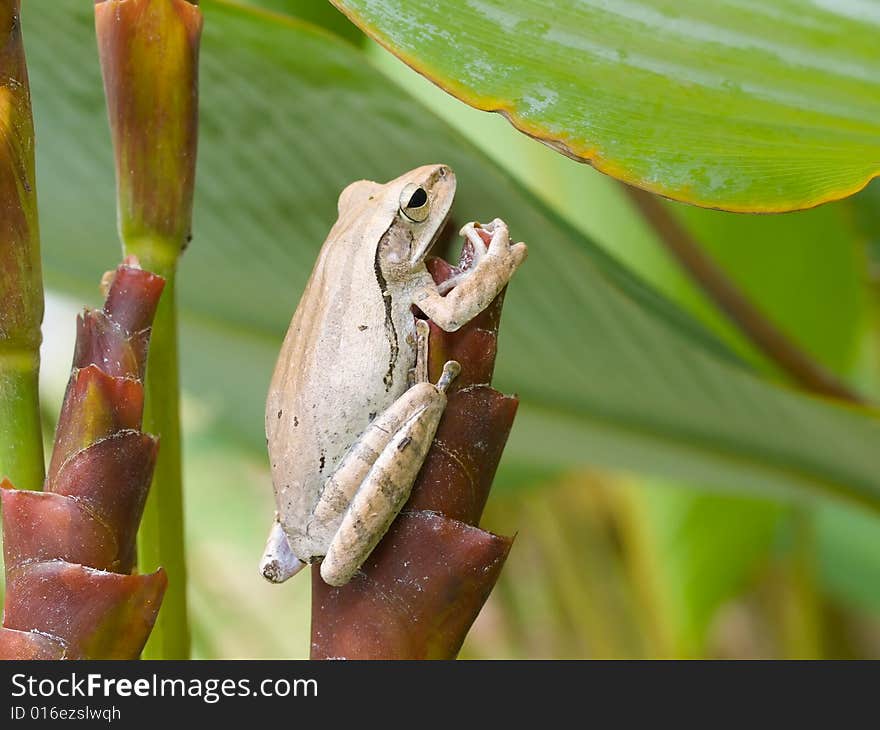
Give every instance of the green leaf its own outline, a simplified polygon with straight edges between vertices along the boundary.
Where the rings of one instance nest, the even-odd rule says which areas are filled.
[[[809,207],[854,193],[880,172],[880,58],[876,49],[880,10],[877,0],[837,3],[832,0],[701,1],[697,0],[548,0],[540,3],[529,0],[333,0],[358,26],[435,83],[472,106],[504,114],[520,130],[615,177],[674,199],[737,211],[779,211]]]
[[[418,164],[444,160],[456,170],[460,184],[454,220],[507,218],[516,237],[530,242],[532,254],[508,294],[497,376],[498,387],[519,392],[523,405],[506,455],[509,463],[552,469],[580,464],[615,466],[763,493],[778,488],[843,497],[880,507],[880,472],[876,450],[880,424],[870,411],[841,407],[764,383],[739,364],[700,327],[544,207],[465,140],[368,65],[360,52],[304,25],[211,0],[204,0],[205,26],[201,72],[201,139],[194,226],[195,238],[186,253],[179,279],[183,329],[181,347],[185,387],[202,401],[203,415],[215,428],[262,449],[262,409],[274,357],[317,251],[335,217],[336,196],[348,182],[362,177],[385,181]],[[119,256],[114,230],[112,167],[89,9],[74,0],[31,0],[26,18],[39,143],[40,188],[46,270],[50,285],[78,291]]]

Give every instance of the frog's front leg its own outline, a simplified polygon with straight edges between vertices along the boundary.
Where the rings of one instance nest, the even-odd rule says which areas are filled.
[[[485,245],[477,232],[477,223],[468,223],[461,232],[473,243],[476,263],[473,268],[456,277],[453,288],[443,297],[443,290],[428,282],[415,293],[414,302],[430,319],[447,332],[455,331],[468,322],[487,307],[510,280],[516,270],[528,255],[525,243],[510,244],[509,232],[506,224],[499,219],[480,227],[490,234],[491,238],[487,249],[483,253]]]
[[[382,414],[373,423],[356,443],[326,485],[315,511],[312,523],[318,530],[323,525],[336,523],[340,511],[344,508],[344,515],[333,536],[320,568],[322,578],[329,584],[339,586],[348,582],[379,542],[406,501],[432,442],[447,401],[445,391],[460,370],[458,363],[451,361],[445,364],[442,376],[436,386],[426,382],[417,383],[409,389]]]

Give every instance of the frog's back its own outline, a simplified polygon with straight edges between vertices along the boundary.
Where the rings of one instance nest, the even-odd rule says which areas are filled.
[[[331,233],[320,254],[287,333],[272,380],[266,409],[266,429],[276,501],[293,552],[302,560],[326,554],[326,535],[307,535],[305,531],[326,479],[334,472],[344,454],[376,414],[380,413],[405,390],[405,369],[398,365],[396,333],[388,324],[388,314],[372,258],[357,250],[361,241]]]

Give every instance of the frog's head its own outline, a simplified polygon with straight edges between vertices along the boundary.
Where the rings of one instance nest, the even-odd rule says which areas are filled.
[[[362,180],[347,187],[339,199],[339,216],[356,215],[363,244],[377,244],[376,256],[386,278],[407,277],[423,260],[442,230],[451,210],[456,187],[456,179],[452,170],[444,165],[430,165],[417,168],[383,185]]]

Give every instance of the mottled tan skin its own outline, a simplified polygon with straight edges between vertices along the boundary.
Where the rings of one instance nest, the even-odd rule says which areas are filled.
[[[414,303],[448,332],[456,329],[486,308],[527,255],[524,244],[510,245],[505,224],[497,220],[484,227],[492,233],[492,243],[477,265],[444,297],[423,265],[425,256],[447,219],[455,193],[455,176],[447,166],[433,165],[418,168],[384,185],[362,180],[348,186],[339,197],[339,217],[323,246],[285,338],[267,398],[266,429],[277,508],[276,521],[263,562],[263,575],[278,583],[296,572],[295,566],[323,557],[322,577],[337,586],[349,579],[385,532],[405,500],[426,453],[445,404],[444,384],[413,383],[417,357],[417,326],[411,310]],[[475,237],[473,223],[462,231]],[[449,378],[456,372],[450,363]]]

